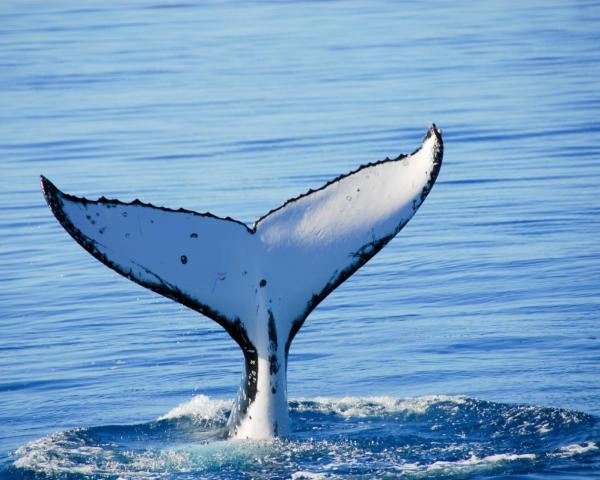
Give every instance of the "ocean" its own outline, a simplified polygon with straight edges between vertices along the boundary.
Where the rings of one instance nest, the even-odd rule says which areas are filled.
[[[592,1],[454,2],[333,1],[75,2],[5,1],[0,6],[0,349],[0,479],[220,479],[592,479],[600,476],[600,4]],[[444,131],[444,163],[433,191],[408,225],[375,257],[333,293],[310,316],[292,344],[287,383],[292,430],[290,437],[268,442],[224,440],[221,433],[243,370],[241,351],[222,328],[209,319],[122,278],[91,257],[55,221],[40,192],[39,175],[44,174],[63,191],[88,198],[108,197],[230,216],[249,225],[274,207],[363,164],[415,150],[433,121]]]

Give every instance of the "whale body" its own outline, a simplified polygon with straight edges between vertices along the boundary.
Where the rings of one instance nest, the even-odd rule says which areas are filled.
[[[289,433],[287,394],[287,362],[290,345],[309,314],[320,302],[386,245],[407,223],[428,195],[438,175],[442,163],[443,147],[441,131],[432,124],[419,148],[410,154],[365,165],[322,186],[290,200],[258,219],[251,228],[236,220],[182,209],[174,210],[134,201],[129,203],[104,198],[89,200],[61,192],[45,177],[41,177],[42,189],[47,202],[59,222],[75,240],[97,259],[129,279],[178,302],[214,320],[225,329],[241,348],[244,356],[244,371],[240,389],[228,422],[228,436],[239,438],[268,438]]]

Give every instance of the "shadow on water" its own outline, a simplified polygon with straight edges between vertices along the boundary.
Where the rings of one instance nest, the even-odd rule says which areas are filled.
[[[208,478],[423,478],[452,479],[507,475],[513,478],[550,478],[572,478],[600,471],[600,434],[596,419],[588,414],[560,409],[495,403],[462,397],[435,396],[414,398],[368,397],[298,399],[290,403],[294,431],[290,438],[272,441],[225,440],[228,402],[213,400],[201,395],[174,409],[158,420],[144,424],[104,426],[69,430],[30,442],[14,452],[13,462],[0,474],[2,478]]]

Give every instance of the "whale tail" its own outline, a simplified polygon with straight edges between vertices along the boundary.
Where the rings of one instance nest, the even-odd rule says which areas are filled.
[[[42,189],[47,202],[59,222],[76,241],[101,262],[133,281],[199,312],[220,324],[242,348],[245,360],[245,372],[237,401],[229,422],[232,436],[263,438],[287,433],[287,357],[292,340],[311,311],[328,295],[371,258],[402,229],[425,199],[435,182],[442,162],[443,148],[441,133],[433,124],[419,148],[414,153],[365,165],[322,186],[290,200],[259,219],[251,228],[236,220],[182,209],[175,210],[144,203],[138,200],[129,203],[103,198],[91,200],[62,193],[46,177],[41,177]]]

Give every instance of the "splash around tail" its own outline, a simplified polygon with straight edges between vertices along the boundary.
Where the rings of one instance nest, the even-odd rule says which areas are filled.
[[[600,471],[600,428],[596,417],[571,410],[489,402],[467,397],[435,396],[411,398],[381,397],[307,398],[290,400],[290,414],[293,428],[291,437],[265,441],[222,441],[231,402],[199,395],[167,413],[156,421],[133,425],[111,425],[76,428],[31,441],[17,450],[9,467],[4,471],[0,459],[0,478],[118,478],[137,479],[160,478],[198,478],[215,480],[249,478],[331,479],[400,478],[408,480],[484,478],[554,478],[566,475],[570,478],[598,478]]]

